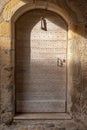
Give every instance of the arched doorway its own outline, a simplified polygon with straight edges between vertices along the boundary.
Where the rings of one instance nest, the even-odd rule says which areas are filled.
[[[33,10],[22,15],[16,22],[16,29],[15,33],[16,39],[15,43],[16,43],[15,47],[16,51],[16,56],[15,60],[16,64],[15,68],[16,70],[16,75],[15,79],[16,83],[15,82],[16,88],[16,112],[67,112],[67,71],[66,67],[67,61],[67,25],[63,19],[59,16],[56,14],[52,12],[39,9],[35,10]],[[41,17],[45,17],[45,18],[47,25],[47,30],[45,30],[41,29]]]
[[[15,35],[15,24],[16,20],[26,12],[35,9],[43,9],[51,11],[58,14],[62,17],[64,18],[68,25],[68,49],[67,53],[68,57],[68,62],[67,66],[68,70],[67,77],[67,96],[67,110],[73,118],[77,117],[78,119],[78,113],[81,112],[81,106],[79,90],[78,88],[82,88],[82,72],[81,63],[82,65],[81,57],[81,53],[80,49],[82,49],[81,46],[81,44],[83,41],[81,36],[83,36],[84,32],[83,18],[81,14],[76,10],[77,6],[75,8],[75,4],[72,4],[71,9],[70,9],[68,4],[67,2],[59,1],[56,3],[53,2],[55,1],[49,1],[48,6],[48,8],[46,2],[47,1],[40,0],[42,1],[37,1],[36,3],[32,0],[25,2],[25,0],[16,1],[12,0],[6,4],[6,5],[3,11],[2,10],[3,14],[2,13],[3,18],[3,20],[1,16],[1,21],[2,21],[0,25],[1,28],[6,28],[6,32],[5,34],[3,29],[2,34],[3,37],[1,38],[2,48],[4,49],[4,50],[5,51],[1,50],[5,53],[8,49],[9,55],[4,55],[5,59],[7,59],[2,62],[2,67],[4,62],[7,68],[11,67],[10,71],[7,74],[7,69],[2,71],[1,74],[1,84],[3,85],[3,89],[1,89],[1,96],[3,97],[1,100],[2,104],[1,105],[1,109],[2,113],[1,114],[1,118],[2,122],[9,123],[11,122],[13,118],[16,119],[21,119],[21,117],[17,118],[18,115],[15,116],[15,91],[15,80],[14,75],[15,77],[15,70],[14,72],[15,66],[15,46],[16,42]],[[57,119],[61,119],[59,116],[59,112],[56,117],[56,120]],[[54,118],[48,117],[48,115],[46,114],[48,118],[49,119],[54,119],[55,117]],[[29,114],[29,116],[32,120],[32,115]],[[66,119],[65,114],[62,119]],[[24,24],[26,20],[24,20],[23,25],[24,27]],[[5,71],[5,73],[3,76],[3,71]],[[40,117],[37,119],[41,119],[41,115]],[[38,21],[34,24],[35,25]],[[25,43],[27,40],[26,38]],[[81,41],[81,42],[78,41],[82,40]],[[72,3],[71,1],[70,4]],[[28,32],[27,30],[26,33]],[[24,33],[23,31],[22,34]],[[3,47],[5,46],[5,48],[4,48]],[[9,81],[8,79],[9,76]],[[73,10],[74,8],[74,12]]]

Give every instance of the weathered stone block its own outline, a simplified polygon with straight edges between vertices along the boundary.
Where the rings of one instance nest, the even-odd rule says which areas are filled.
[[[3,37],[7,37],[11,36],[11,24],[8,22],[3,22],[1,23],[0,24],[0,37],[5,36]]]
[[[17,129],[19,130],[28,130],[28,128],[26,127],[22,128]]]

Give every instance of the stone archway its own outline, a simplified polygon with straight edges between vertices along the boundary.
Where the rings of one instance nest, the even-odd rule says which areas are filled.
[[[36,6],[32,1],[31,3],[27,3],[20,1],[15,1],[12,3],[9,2],[3,12],[3,20],[1,24],[0,23],[1,28],[5,28],[6,29],[2,31],[1,34],[3,37],[1,38],[2,48],[2,55],[3,53],[2,64],[3,68],[2,71],[1,76],[2,84],[1,82],[2,87],[1,94],[2,103],[1,108],[1,116],[2,122],[6,122],[5,123],[12,121],[12,120],[14,116],[14,96],[13,96],[15,91],[14,90],[15,86],[14,81],[14,58],[15,49],[14,47],[15,43],[14,32],[14,26],[15,20],[25,12],[36,8],[41,9],[45,9],[46,7],[46,3],[42,1],[37,3]],[[69,14],[69,9],[67,8],[63,9],[63,7],[55,5],[56,4],[49,3],[47,11],[48,10],[49,10],[59,14],[67,21],[68,25],[68,67],[68,91],[69,95],[68,100],[68,109],[69,113],[71,110],[71,116],[72,114],[72,113],[76,113],[76,117],[79,112],[80,114],[80,105],[79,101],[80,93],[78,88],[81,88],[82,86],[82,81],[81,66],[80,47],[81,43],[78,41],[82,38],[81,36],[83,33],[83,25],[82,25],[80,20],[74,14],[72,10],[70,12],[72,15]],[[9,80],[8,82],[8,78],[9,76]],[[71,94],[71,98],[69,98],[70,96]],[[5,79],[5,83],[4,81]]]

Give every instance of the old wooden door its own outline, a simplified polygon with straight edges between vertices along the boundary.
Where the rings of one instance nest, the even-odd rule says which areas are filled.
[[[19,112],[65,112],[66,106],[66,83],[67,85],[66,76],[66,65],[67,61],[66,57],[67,51],[67,31],[63,28],[57,24],[53,23],[50,19],[46,19],[47,25],[47,31],[41,29],[41,21],[40,21],[35,25],[30,33],[30,44],[29,41],[25,38],[29,36],[28,35],[27,33],[21,43],[19,39],[20,44],[16,46],[20,48],[16,50],[16,111]],[[18,38],[22,36],[23,37],[23,35],[21,31],[19,31],[17,40],[18,42]],[[58,21],[66,26],[64,22],[60,17]],[[48,14],[49,17],[52,14]],[[23,43],[23,40],[27,42]],[[26,32],[25,30],[23,33]]]

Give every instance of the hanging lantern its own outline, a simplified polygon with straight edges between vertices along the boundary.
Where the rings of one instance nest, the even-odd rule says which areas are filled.
[[[46,19],[43,17],[41,17],[41,29],[47,31],[47,26]]]

